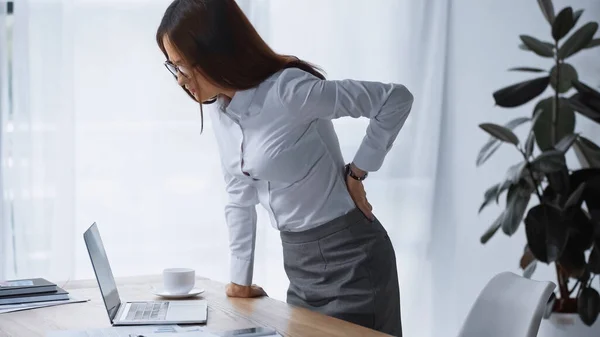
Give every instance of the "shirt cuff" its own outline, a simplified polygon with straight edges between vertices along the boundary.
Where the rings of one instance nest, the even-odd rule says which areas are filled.
[[[357,167],[363,171],[370,172],[377,171],[382,165],[388,150],[378,150],[368,145],[368,139],[364,139],[359,148],[354,158],[353,162]]]
[[[241,259],[237,257],[232,255],[230,259],[230,274],[231,282],[240,285],[247,286],[252,284],[253,272],[253,260],[249,260]]]

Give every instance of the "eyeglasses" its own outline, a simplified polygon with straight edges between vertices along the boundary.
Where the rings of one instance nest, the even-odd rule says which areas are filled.
[[[178,66],[169,61],[165,61],[164,65],[175,78],[177,81],[178,77],[178,74],[182,74],[185,78],[190,78],[191,73],[188,69],[184,67]]]

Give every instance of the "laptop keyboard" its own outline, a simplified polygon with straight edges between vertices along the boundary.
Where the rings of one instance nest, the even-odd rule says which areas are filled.
[[[129,311],[126,318],[127,321],[154,320],[165,320],[169,304],[169,302],[145,302],[143,303],[132,303]]]

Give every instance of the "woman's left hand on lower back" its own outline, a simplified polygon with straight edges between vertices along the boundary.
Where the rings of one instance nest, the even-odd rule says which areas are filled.
[[[350,195],[356,205],[362,212],[366,217],[373,221],[374,217],[372,211],[373,208],[366,198],[366,193],[364,187],[363,182],[355,179],[349,176],[346,176],[346,184]]]

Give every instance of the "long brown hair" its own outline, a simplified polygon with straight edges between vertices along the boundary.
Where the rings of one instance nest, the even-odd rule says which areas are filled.
[[[322,79],[326,79],[317,67],[293,56],[276,54],[260,36],[234,0],[174,0],[166,10],[156,33],[157,44],[168,59],[163,40],[166,36],[187,62],[216,86],[232,90],[245,90],[255,87],[272,75],[285,68],[296,67],[308,72]],[[195,97],[182,85],[183,90],[191,97]],[[213,103],[215,99],[202,103]],[[203,125],[202,106],[201,106],[201,116]]]

